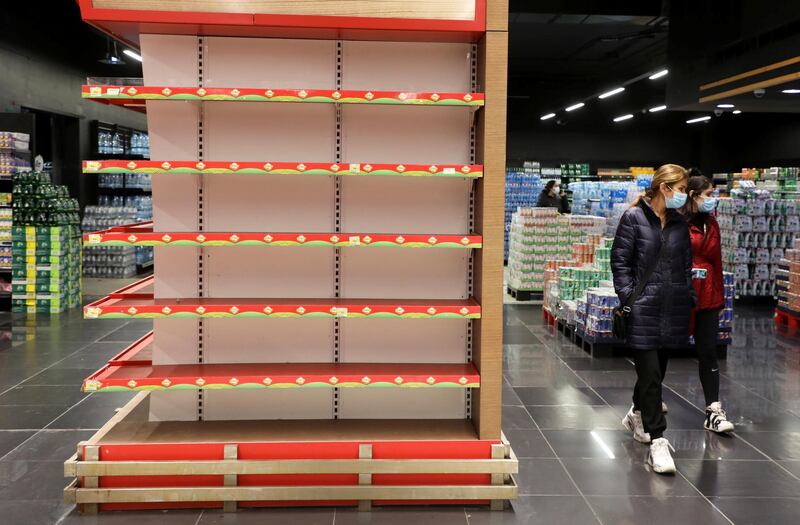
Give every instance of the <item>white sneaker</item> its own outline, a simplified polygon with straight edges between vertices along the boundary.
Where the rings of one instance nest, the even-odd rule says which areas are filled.
[[[656,439],[651,443],[648,458],[648,463],[652,468],[654,472],[662,474],[670,474],[676,472],[676,467],[670,452],[670,445],[667,439],[662,437]]]
[[[726,415],[719,402],[714,402],[706,408],[706,416],[704,424],[704,428],[707,430],[719,433],[728,433],[734,431],[734,425],[729,421],[727,419]]]
[[[666,403],[662,401],[662,412],[664,413],[668,413],[668,407]]]
[[[640,411],[634,411],[634,407],[632,405],[628,412],[622,421],[623,426],[628,430],[632,432],[635,440],[641,443],[650,443],[651,439],[649,434],[644,431],[641,415]]]

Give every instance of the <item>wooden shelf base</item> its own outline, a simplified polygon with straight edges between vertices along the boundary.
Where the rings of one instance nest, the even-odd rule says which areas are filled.
[[[142,391],[89,440],[78,445],[78,453],[65,463],[65,476],[77,478],[65,489],[65,500],[90,513],[100,510],[222,507],[231,510],[237,506],[284,506],[335,505],[367,507],[359,501],[377,505],[416,504],[493,504],[515,498],[518,490],[511,475],[518,472],[518,461],[505,440],[478,440],[470,420],[370,420],[149,422],[149,394]]]

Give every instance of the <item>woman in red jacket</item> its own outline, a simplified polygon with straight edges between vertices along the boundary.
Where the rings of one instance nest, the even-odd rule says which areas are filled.
[[[683,210],[688,220],[693,254],[693,284],[697,298],[697,303],[692,315],[693,332],[699,364],[699,372],[706,403],[706,413],[704,428],[713,432],[724,433],[733,431],[734,425],[728,421],[719,401],[719,368],[716,352],[716,343],[719,325],[719,314],[724,305],[724,290],[722,269],[720,228],[716,220],[711,214],[716,208],[717,199],[712,196],[713,188],[710,180],[693,168],[690,173],[687,189],[688,198]]]

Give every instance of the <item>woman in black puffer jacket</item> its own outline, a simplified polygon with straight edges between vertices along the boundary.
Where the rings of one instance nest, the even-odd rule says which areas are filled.
[[[637,376],[633,397],[633,406],[622,422],[639,442],[652,443],[648,460],[655,472],[670,473],[675,471],[667,440],[662,437],[667,424],[662,408],[662,382],[666,369],[669,348],[686,347],[688,341],[690,317],[694,302],[691,273],[692,267],[691,243],[686,219],[677,210],[686,202],[687,171],[680,166],[669,164],[658,169],[648,190],[621,218],[612,247],[611,262],[615,289],[621,304],[625,304],[651,265],[656,265],[643,290],[632,306],[627,343],[633,352]]]

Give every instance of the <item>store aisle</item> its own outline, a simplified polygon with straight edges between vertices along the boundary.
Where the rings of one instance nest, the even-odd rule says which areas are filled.
[[[78,311],[57,317],[15,322],[12,344],[0,347],[0,512],[0,522],[34,524],[69,523],[205,524],[218,523],[285,523],[291,520],[318,524],[378,523],[494,524],[673,523],[800,523],[800,342],[774,336],[769,310],[737,308],[733,346],[721,366],[723,400],[738,430],[736,437],[721,437],[702,431],[701,391],[693,359],[673,360],[668,371],[666,401],[670,407],[668,437],[676,449],[677,477],[655,476],[644,467],[647,448],[634,442],[618,423],[627,409],[634,373],[627,358],[594,360],[542,323],[540,306],[507,305],[505,319],[505,355],[504,428],[520,461],[520,497],[514,504],[515,512],[493,513],[479,508],[377,510],[368,514],[339,509],[242,511],[234,516],[215,511],[188,511],[103,514],[98,517],[82,517],[61,501],[64,462],[81,439],[86,439],[132,396],[128,394],[83,395],[77,388],[82,379],[149,329],[149,321],[83,321]],[[0,317],[0,325],[8,322],[9,316]]]

